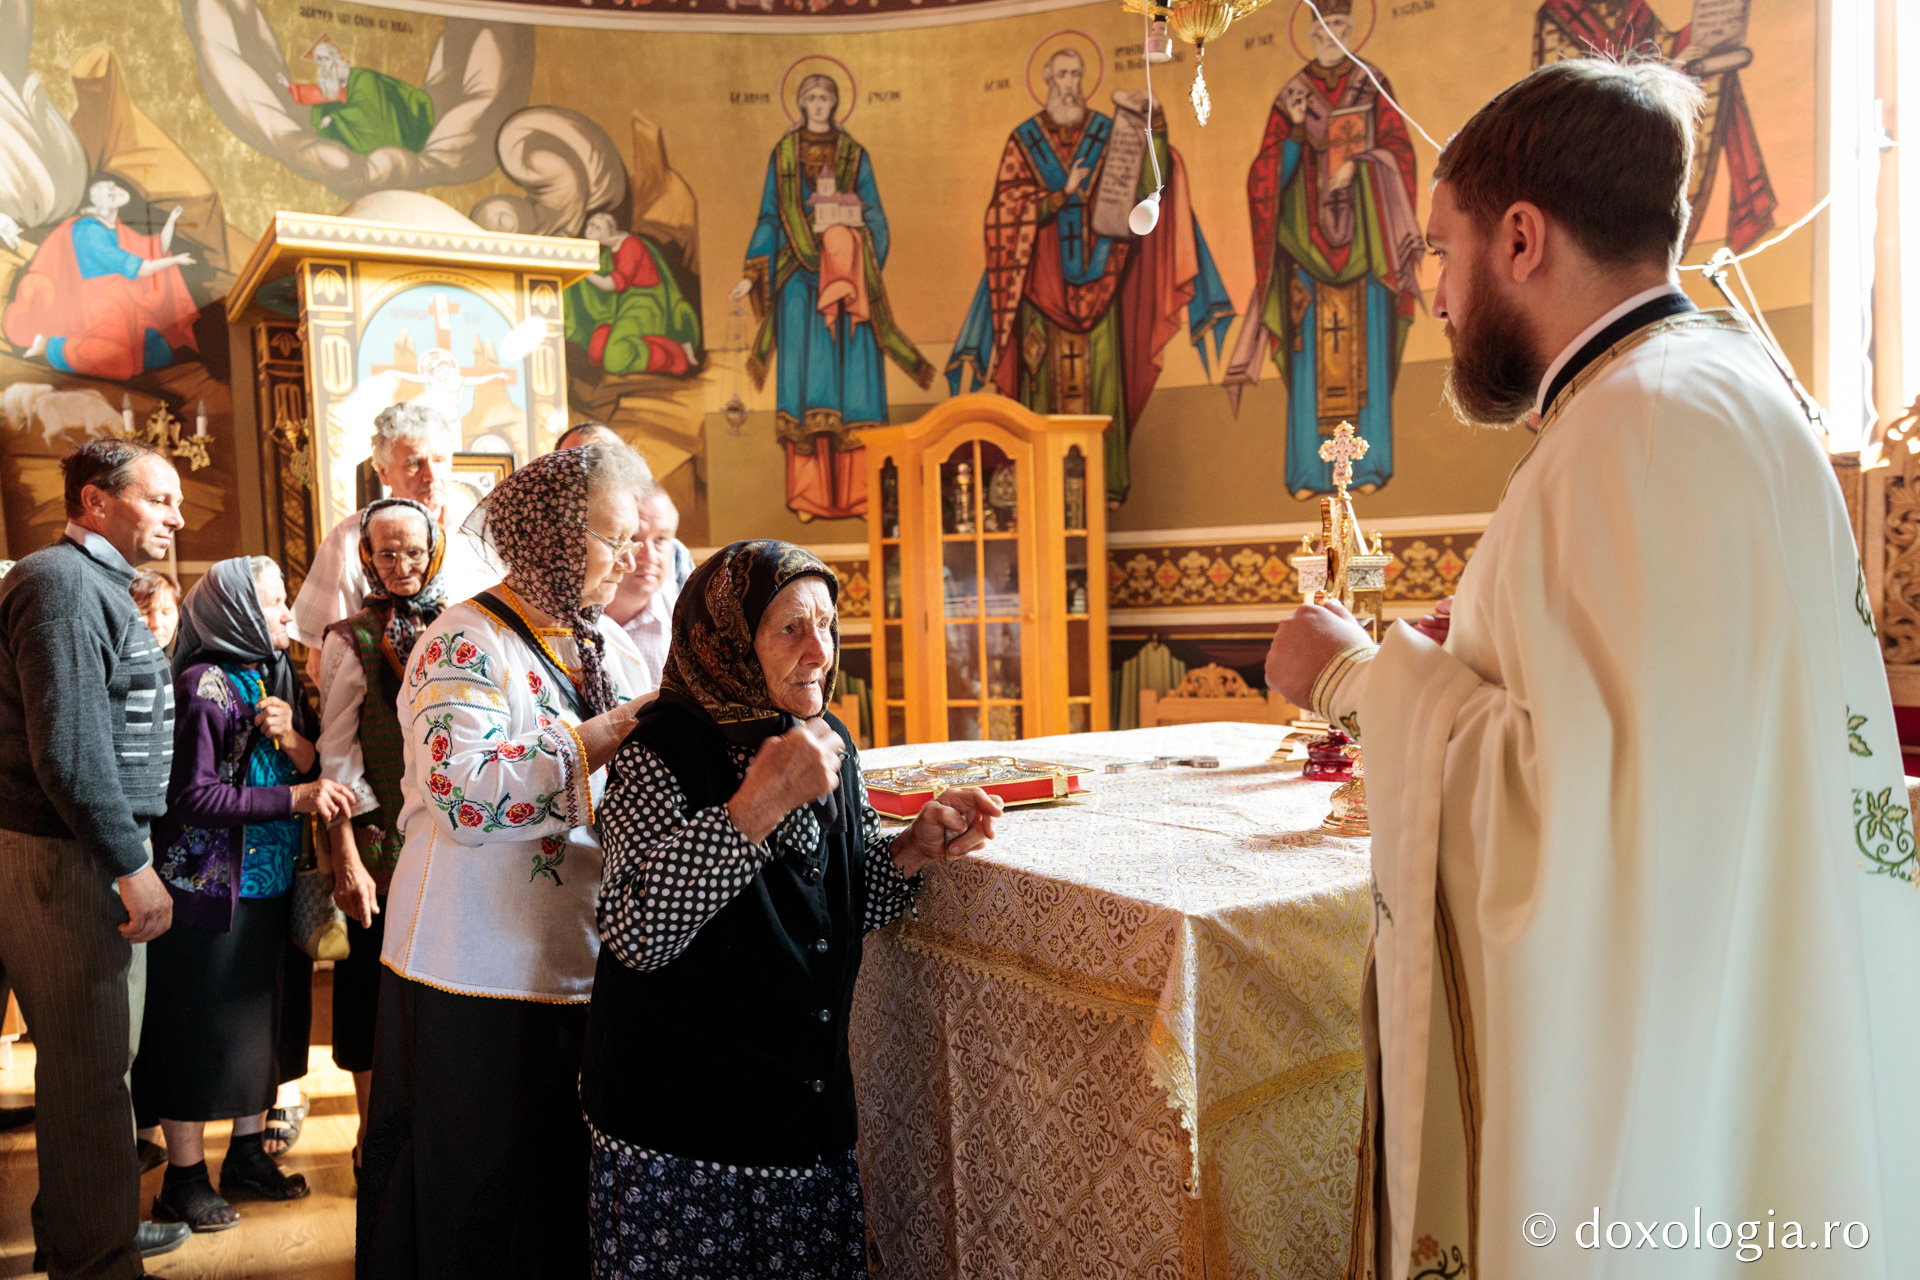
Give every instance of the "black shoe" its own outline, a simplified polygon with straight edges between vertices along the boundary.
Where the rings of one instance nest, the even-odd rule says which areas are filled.
[[[164,1165],[167,1161],[165,1148],[159,1144],[143,1139],[136,1138],[136,1149],[139,1171],[142,1175]]]
[[[0,1133],[33,1124],[35,1119],[35,1109],[32,1105],[18,1108],[0,1108]]]
[[[144,1259],[168,1253],[180,1247],[192,1233],[185,1224],[163,1223],[142,1220],[137,1227],[136,1242]],[[44,1250],[35,1249],[29,1271],[42,1274],[48,1270],[48,1261]]]
[[[136,1242],[144,1259],[168,1253],[180,1247],[190,1237],[191,1231],[187,1224],[142,1221],[137,1228]]]

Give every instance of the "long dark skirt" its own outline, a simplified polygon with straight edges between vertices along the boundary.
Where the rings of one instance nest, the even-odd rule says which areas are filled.
[[[762,1169],[714,1164],[641,1149],[592,1130],[591,1217],[594,1280],[637,1280],[644,1277],[672,1277],[676,1280],[735,1280],[746,1277],[779,1277],[783,1280],[853,1280],[867,1275],[864,1207],[859,1172],[853,1151],[804,1169]]]
[[[285,1022],[310,1008],[310,995],[303,1001],[289,987],[288,965],[290,897],[239,900],[230,932],[219,932],[180,922],[148,945],[146,1003],[139,1053],[133,1066],[132,1085],[135,1114],[143,1128],[160,1120],[209,1121],[256,1115],[271,1106],[284,1074],[280,1060],[289,1040],[298,1039],[302,1058],[292,1078],[303,1074],[307,1027],[299,1026],[296,1038]]]
[[[283,970],[283,1005],[277,1040],[277,1083],[284,1084],[299,1080],[308,1074],[312,1026],[313,960],[293,941],[289,924],[284,941]]]
[[[452,994],[386,972],[382,979],[372,1093],[359,1202],[356,1273],[360,1280],[438,1280],[442,1277],[530,1277],[581,1280],[588,1274],[587,1185],[588,1141],[577,1093],[588,1007]]]
[[[379,961],[384,940],[385,898],[380,896],[377,901],[381,911],[372,917],[372,927],[364,929],[350,918],[346,925],[350,948],[349,957],[334,964],[332,990],[333,1059],[338,1069],[352,1073],[372,1070],[374,1064],[379,993],[385,968]]]

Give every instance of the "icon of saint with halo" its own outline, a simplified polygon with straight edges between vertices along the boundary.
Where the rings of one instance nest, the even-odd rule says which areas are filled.
[[[786,454],[786,505],[804,519],[864,516],[867,502],[865,460],[853,432],[887,424],[884,357],[891,359],[923,388],[932,384],[933,368],[894,322],[882,275],[891,242],[870,156],[843,126],[855,103],[852,76],[837,60],[811,56],[789,67],[781,98],[792,92],[794,123],[770,156],[758,222],[747,250],[744,277],[730,293],[734,301],[750,297],[760,324],[746,365],[757,386],[764,385],[770,359],[776,366],[776,434]]]

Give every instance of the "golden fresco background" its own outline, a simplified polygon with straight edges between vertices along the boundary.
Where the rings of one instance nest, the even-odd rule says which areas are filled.
[[[884,361],[886,416],[908,421],[948,394],[947,365],[987,263],[982,228],[1010,131],[1040,110],[1036,53],[1072,43],[1089,52],[1084,79],[1091,108],[1113,113],[1112,93],[1144,88],[1139,21],[1110,3],[960,24],[852,32],[778,28],[746,34],[496,25],[359,5],[270,0],[0,1],[0,27],[33,33],[24,67],[0,52],[0,150],[19,153],[34,144],[11,120],[33,118],[28,74],[80,139],[90,169],[147,174],[159,208],[183,205],[180,230],[198,261],[181,276],[197,310],[198,351],[175,344],[171,361],[128,378],[59,370],[9,336],[0,346],[0,475],[10,555],[33,549],[59,527],[47,467],[88,432],[114,429],[84,390],[117,414],[127,396],[140,421],[162,402],[189,419],[203,401],[214,440],[210,466],[193,474],[183,562],[244,551],[236,497],[257,449],[234,442],[220,295],[275,209],[336,213],[352,202],[339,183],[316,182],[308,103],[271,102],[274,68],[257,50],[274,47],[294,83],[315,81],[314,43],[327,36],[348,62],[413,87],[484,63],[514,111],[553,106],[596,125],[626,168],[622,229],[644,237],[699,328],[682,370],[672,341],[655,345],[648,369],[617,373],[577,352],[574,412],[625,413],[683,506],[685,541],[704,546],[751,534],[833,544],[866,540],[861,518],[801,520],[776,418],[779,357],[762,387],[747,369],[759,324],[750,299],[732,301],[759,218],[771,153],[792,125],[798,79],[823,68],[843,87],[837,121],[865,150],[890,241],[882,278],[893,321],[934,372],[925,388],[894,359]],[[1313,506],[1289,496],[1283,466],[1288,392],[1271,364],[1233,413],[1220,379],[1247,319],[1239,314],[1204,364],[1184,326],[1164,344],[1159,376],[1132,426],[1130,491],[1110,519],[1114,531],[1201,529],[1305,520]],[[1153,72],[1168,144],[1181,155],[1190,207],[1233,312],[1245,313],[1255,273],[1247,183],[1277,93],[1311,55],[1305,9],[1278,0],[1234,27],[1205,60],[1213,117],[1202,129],[1186,100],[1193,50]],[[1538,0],[1354,0],[1352,41],[1409,113],[1441,141],[1492,93],[1532,65]],[[1359,505],[1363,518],[1433,516],[1490,511],[1522,439],[1459,427],[1438,404],[1447,344],[1426,311],[1436,267],[1429,258],[1392,395],[1393,476]],[[1745,96],[1782,227],[1815,200],[1814,7],[1795,0],[1752,0]],[[399,179],[467,214],[489,208],[577,221],[592,204],[593,175],[565,177],[585,194],[541,198],[499,165],[486,107],[455,183]],[[1748,264],[1761,303],[1804,378],[1812,365],[1812,234],[1802,233]],[[37,245],[58,229],[24,224],[20,245],[0,244],[0,302],[14,297]],[[1701,262],[1728,234],[1724,172],[1687,259]],[[1413,200],[1424,221],[1434,150],[1415,134]],[[237,109],[294,129],[268,146],[232,122]],[[1687,0],[1655,0],[1652,10],[1671,29],[1688,23]],[[1604,16],[1623,7],[1606,0],[1565,0]],[[736,429],[723,409],[737,395],[748,411]]]

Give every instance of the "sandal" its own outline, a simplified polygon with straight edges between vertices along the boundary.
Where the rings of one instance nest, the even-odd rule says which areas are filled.
[[[197,1176],[174,1176],[174,1167],[170,1167],[159,1194],[153,1202],[152,1216],[155,1221],[185,1223],[194,1234],[223,1231],[238,1225],[241,1216],[221,1195],[215,1192],[202,1164]]]
[[[274,1156],[283,1155],[291,1150],[300,1137],[304,1122],[309,1113],[311,1101],[303,1091],[298,1105],[290,1107],[274,1107],[267,1110],[263,1135],[263,1142],[282,1144],[277,1148],[266,1153]]]
[[[220,1193],[234,1199],[236,1194],[276,1201],[287,1201],[306,1197],[311,1189],[303,1174],[285,1174],[272,1158],[261,1151],[237,1155],[230,1147],[228,1159],[222,1164]]]

